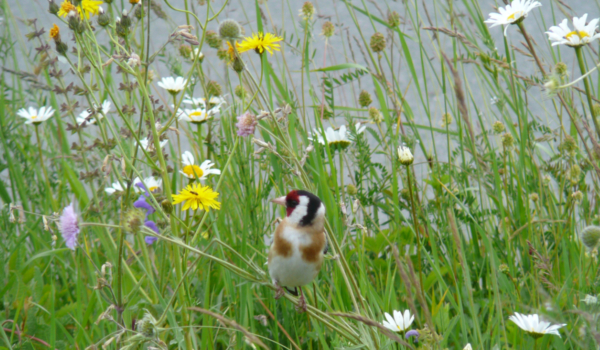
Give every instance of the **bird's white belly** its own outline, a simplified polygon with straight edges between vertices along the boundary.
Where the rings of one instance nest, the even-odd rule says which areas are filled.
[[[301,253],[295,248],[292,256],[288,257],[278,256],[274,256],[269,263],[269,271],[271,278],[281,286],[290,287],[295,287],[310,284],[319,272],[315,263],[306,263],[301,257]]]

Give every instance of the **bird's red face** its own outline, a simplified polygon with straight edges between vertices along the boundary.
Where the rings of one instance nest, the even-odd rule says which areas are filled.
[[[320,199],[315,195],[309,192],[301,190],[292,190],[285,196],[277,198],[271,200],[272,202],[286,207],[286,214],[288,218],[292,222],[301,226],[311,225],[316,218],[323,218],[325,211],[324,207]]]

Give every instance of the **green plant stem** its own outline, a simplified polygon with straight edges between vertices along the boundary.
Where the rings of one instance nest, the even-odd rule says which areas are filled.
[[[421,293],[423,294],[424,285],[423,282],[423,276],[421,254],[422,244],[420,234],[420,230],[416,213],[416,207],[414,199],[410,165],[406,166],[410,200],[411,204],[411,212],[413,220],[414,229],[416,234],[417,242],[417,256],[418,262],[417,260],[418,265],[420,282],[421,286]]]
[[[35,130],[38,148],[40,161],[40,165],[42,169],[45,181],[46,186],[50,197],[50,201],[52,206],[53,211],[57,211],[57,207],[50,183],[46,168],[44,164],[43,155],[41,144],[41,141],[39,133],[39,127],[40,123],[35,123]]]
[[[600,126],[595,114],[591,92],[591,90],[588,79],[587,77],[584,77],[584,85],[590,111],[590,114],[599,138],[600,138]],[[582,76],[586,74],[586,70],[582,52],[581,53],[582,47],[575,47],[575,50],[579,65]]]

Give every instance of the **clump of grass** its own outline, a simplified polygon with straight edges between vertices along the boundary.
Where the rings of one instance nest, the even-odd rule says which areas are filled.
[[[583,15],[560,2],[544,3],[541,9],[518,0],[511,3],[513,13],[487,18],[495,10],[477,2],[335,2],[333,9],[320,2],[296,4],[281,1],[283,20],[273,16],[274,2],[241,3],[241,11],[229,12],[236,5],[225,1],[175,4],[144,0],[121,3],[82,0],[49,4],[50,13],[35,17],[5,5],[0,55],[3,64],[0,100],[0,168],[2,287],[0,342],[3,348],[146,348],[409,349],[589,349],[598,347],[598,223],[599,146],[596,37],[594,24],[579,16],[571,33],[547,24],[561,22],[563,15]],[[329,252],[320,275],[306,290],[308,313],[295,313],[293,294],[277,301],[265,264],[270,238],[280,213],[267,200],[296,188],[315,192],[326,205]],[[535,329],[520,328],[523,320],[540,320]],[[504,34],[492,24],[507,26]]]

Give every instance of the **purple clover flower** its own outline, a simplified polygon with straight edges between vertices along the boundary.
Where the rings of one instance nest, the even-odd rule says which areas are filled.
[[[78,219],[73,207],[72,202],[69,206],[65,207],[61,216],[60,217],[60,230],[66,245],[66,246],[72,250],[75,250],[80,229],[78,225]]]

